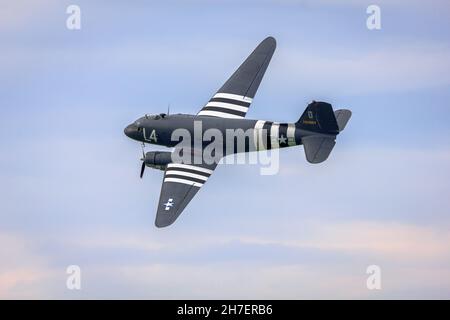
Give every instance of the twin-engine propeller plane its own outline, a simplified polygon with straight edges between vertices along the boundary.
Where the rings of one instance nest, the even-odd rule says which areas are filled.
[[[244,119],[247,113],[276,47],[276,41],[272,36],[262,41],[243,63],[200,111],[196,115],[174,114],[145,115],[126,127],[124,131],[127,136],[143,143],[150,143],[175,149],[171,152],[165,151],[146,152],[142,157],[141,179],[146,166],[165,171],[155,222],[156,227],[165,227],[171,225],[179,216],[198,191],[205,183],[213,172],[222,157],[232,154],[303,145],[307,161],[311,163],[320,163],[327,159],[335,143],[336,137],[345,127],[351,116],[351,111],[343,109],[334,111],[329,103],[312,101],[308,106],[298,121],[294,123],[280,123],[268,121]],[[200,130],[202,137],[210,130],[221,133],[225,136],[225,132],[231,130],[236,134],[232,139],[223,139],[222,146],[206,157],[205,153],[212,142],[220,142],[218,138],[204,138],[200,141],[181,141],[180,128],[192,137]],[[234,142],[240,139],[244,142],[240,145]]]

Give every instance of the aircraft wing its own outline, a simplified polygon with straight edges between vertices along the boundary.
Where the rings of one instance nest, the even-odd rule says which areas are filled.
[[[237,119],[244,118],[255,95],[267,68],[276,47],[276,40],[272,37],[268,37],[259,44],[256,48],[209,101],[200,111],[197,116],[208,116],[224,118],[233,118]]]
[[[204,184],[217,166],[216,163],[209,165],[205,164],[197,165],[190,165],[178,163],[170,163],[167,166],[164,176],[157,212],[155,223],[156,227],[165,227],[171,225],[179,216],[187,205],[193,198],[198,191]]]

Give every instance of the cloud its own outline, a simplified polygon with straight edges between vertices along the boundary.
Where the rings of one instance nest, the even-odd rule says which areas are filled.
[[[354,51],[343,49],[334,50],[330,48],[319,52],[310,50],[306,51],[302,48],[286,48],[278,52],[277,64],[273,64],[273,83],[285,83],[284,79],[289,79],[290,91],[293,83],[297,88],[301,87],[308,91],[319,89],[323,92],[337,92],[341,94],[364,94],[375,93],[404,92],[412,90],[446,86],[450,85],[450,62],[447,58],[450,54],[450,46],[436,43],[408,45],[397,43],[392,46],[385,44],[380,48],[364,51]]]
[[[294,237],[290,239],[284,239],[244,238],[240,240],[244,243],[267,245],[277,245],[295,248],[306,248],[347,253],[375,255],[391,261],[436,261],[443,260],[450,265],[450,236],[446,230],[436,230],[435,228],[386,222],[354,221],[349,222],[325,224],[321,221],[314,222],[308,221],[308,236],[300,240]]]
[[[161,238],[161,248],[144,248],[138,241],[133,243],[126,241],[119,243],[113,240],[108,246],[116,252],[126,244],[129,253],[139,249],[149,259],[117,264],[110,263],[87,265],[84,270],[88,278],[84,294],[89,297],[112,298],[222,299],[227,298],[291,299],[306,298],[378,298],[383,297],[444,298],[449,290],[450,283],[446,280],[449,272],[447,267],[450,263],[450,243],[448,234],[431,228],[392,223],[362,222],[323,223],[323,221],[306,222],[307,233],[290,238],[282,234],[268,237],[257,237],[247,236],[243,233],[233,236],[208,236],[183,233]],[[383,280],[383,290],[377,293],[369,291],[365,286],[367,266],[372,264],[381,265]],[[95,237],[92,244],[84,250],[96,250]],[[139,232],[136,236],[143,241],[149,238]],[[185,239],[189,239],[189,244],[184,246]],[[405,292],[405,287],[410,287],[409,292]]]
[[[46,259],[38,255],[30,241],[23,237],[13,233],[0,232],[0,262],[0,299],[30,299],[42,297],[49,293],[44,289],[48,286],[44,283],[55,275],[52,269],[48,268]]]
[[[77,238],[52,235],[42,237],[32,245],[26,240],[16,235],[1,235],[0,239],[4,245],[0,251],[2,265],[0,271],[0,297],[5,298],[148,298],[189,299],[206,298],[210,299],[231,298],[289,299],[300,298],[378,298],[382,297],[423,298],[435,297],[443,299],[450,290],[448,266],[450,262],[450,243],[448,233],[436,228],[386,222],[357,221],[327,222],[317,220],[303,222],[303,227],[299,231],[295,223],[283,233],[272,233],[266,236],[237,230],[232,235],[223,231],[215,235],[207,231],[183,230],[162,233],[141,229],[120,229],[98,230],[92,233],[80,232]],[[82,267],[82,290],[76,293],[65,289],[65,269],[69,261]],[[383,278],[383,291],[375,293],[365,289],[366,269],[369,264],[381,265]],[[54,244],[61,248],[55,251]]]
[[[51,0],[29,1],[31,0],[18,0],[14,1],[2,1],[2,9],[0,12],[0,30],[3,32],[7,31],[10,32],[16,32],[21,30],[29,24],[40,20],[41,17],[46,15],[51,8],[57,4],[57,1]]]
[[[450,47],[442,43],[423,43],[409,44],[397,42],[393,45],[386,43],[378,47],[359,50],[352,48],[332,48],[313,50],[303,47],[295,47],[285,44],[280,47],[269,70],[269,75],[265,81],[269,89],[277,92],[290,92],[301,87],[303,92],[318,91],[342,95],[402,92],[450,86],[450,62],[447,58],[450,54]],[[140,70],[141,74],[165,73],[177,74],[182,77],[198,83],[209,81],[224,81],[246,56],[251,50],[248,42],[239,43],[237,39],[210,41],[208,46],[203,46],[204,40],[199,39],[195,41],[171,43],[157,43],[147,44],[130,41],[120,43],[118,47],[92,45],[88,48],[80,46],[62,48],[46,47],[34,48],[32,56],[25,48],[5,48],[4,53],[5,58],[0,66],[3,71],[18,75],[26,73],[39,67],[44,68],[56,67],[69,70],[74,67],[80,72],[86,71],[131,72]],[[217,51],[221,56],[221,65],[217,66]],[[250,48],[246,50],[235,50],[242,47]],[[202,69],[201,73],[193,72]]]

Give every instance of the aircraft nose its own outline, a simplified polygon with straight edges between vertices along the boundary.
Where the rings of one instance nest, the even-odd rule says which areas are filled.
[[[131,124],[127,126],[124,130],[124,134],[129,137],[131,138],[131,136],[134,131],[133,125]]]

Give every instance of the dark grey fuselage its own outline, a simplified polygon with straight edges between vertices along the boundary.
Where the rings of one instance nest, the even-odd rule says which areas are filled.
[[[165,115],[157,119],[150,117],[141,117],[125,129],[125,133],[128,137],[141,142],[159,145],[167,147],[175,147],[181,143],[188,136],[191,138],[190,143],[193,148],[200,147],[202,150],[219,136],[222,136],[224,155],[241,152],[247,152],[287,147],[301,144],[302,137],[311,133],[297,127],[296,123],[280,123],[268,121],[245,119],[228,119],[204,116],[200,116],[181,114],[176,114],[172,115]]]

